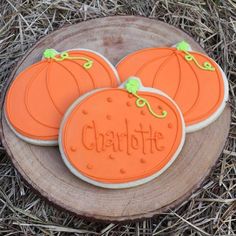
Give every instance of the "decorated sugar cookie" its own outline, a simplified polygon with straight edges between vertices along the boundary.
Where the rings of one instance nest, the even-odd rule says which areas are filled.
[[[131,77],[128,81],[122,84],[120,88],[101,89],[87,93],[76,101],[68,110],[64,116],[60,131],[59,140],[59,145],[62,157],[65,163],[72,173],[84,180],[97,186],[108,188],[123,188],[135,186],[142,184],[155,178],[168,168],[178,155],[182,148],[185,138],[185,127],[182,115],[179,109],[173,101],[163,93],[153,88],[145,88],[141,86],[141,82],[135,77]]]
[[[121,81],[123,81],[129,76],[137,76],[141,79],[144,86],[160,89],[170,96],[178,105],[183,113],[186,125],[186,131],[189,132],[195,131],[206,126],[218,118],[218,117],[222,112],[228,99],[228,86],[227,79],[224,73],[217,63],[207,56],[201,53],[192,51],[189,45],[184,40],[176,45],[176,48],[149,48],[137,51],[127,56],[117,64],[117,68]]]
[[[28,142],[41,145],[53,145],[57,144],[60,123],[66,109],[81,95],[93,89],[107,87],[118,87],[118,77],[115,69],[108,60],[101,55],[92,51],[85,49],[77,49],[59,53],[53,49],[46,49],[43,60],[36,63],[27,68],[17,76],[11,85],[7,93],[5,105],[5,116],[10,126],[19,137]]]

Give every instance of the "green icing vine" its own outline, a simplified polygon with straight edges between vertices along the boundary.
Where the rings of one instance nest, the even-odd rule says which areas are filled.
[[[201,66],[200,64],[192,54],[188,52],[190,50],[190,46],[187,42],[183,41],[182,41],[178,43],[176,47],[179,51],[183,51],[186,55],[185,54],[185,59],[188,61],[194,61],[194,62],[200,69],[210,71],[215,71],[215,69],[211,64],[210,62],[204,62]]]
[[[163,110],[161,115],[156,114],[153,110],[151,106],[148,101],[137,94],[138,91],[140,87],[140,82],[136,79],[129,79],[125,85],[125,87],[128,92],[132,94],[137,98],[136,103],[137,107],[141,108],[145,106],[146,105],[150,113],[155,117],[161,119],[161,118],[165,118],[167,115],[167,111],[165,111]]]
[[[56,61],[62,61],[67,59],[70,60],[82,60],[86,61],[83,65],[84,68],[86,69],[90,69],[92,67],[93,63],[93,61],[85,57],[76,57],[70,56],[68,52],[63,52],[59,54],[58,54],[56,50],[52,49],[46,49],[43,54],[45,58],[50,59],[52,59]]]

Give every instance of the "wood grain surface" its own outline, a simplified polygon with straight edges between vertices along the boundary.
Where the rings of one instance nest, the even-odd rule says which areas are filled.
[[[14,165],[27,182],[44,197],[53,203],[80,216],[110,221],[134,220],[149,217],[176,206],[188,197],[199,187],[214,165],[221,153],[228,135],[231,113],[227,106],[219,119],[206,128],[194,133],[187,135],[185,145],[180,155],[171,167],[159,177],[148,183],[134,188],[119,190],[112,190],[99,188],[86,183],[72,175],[63,163],[57,147],[41,147],[28,144],[16,137],[7,125],[2,111],[0,132],[2,142]],[[37,44],[29,50],[25,56],[18,64],[15,70],[6,82],[1,98],[1,110],[3,111],[5,92],[10,83],[20,72],[33,63],[41,59],[43,51],[47,48],[54,48],[59,51],[74,48],[86,48],[98,51],[108,58],[114,64],[127,54],[141,48],[157,46],[170,46],[184,39],[188,41],[194,50],[203,51],[201,47],[190,37],[182,31],[162,22],[142,17],[124,16],[117,16],[92,20],[62,28],[39,40]]]

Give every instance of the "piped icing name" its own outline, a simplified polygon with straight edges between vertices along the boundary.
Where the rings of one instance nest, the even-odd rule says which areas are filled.
[[[91,121],[91,122],[83,126],[82,131],[82,144],[85,149],[93,151],[97,151],[98,153],[110,151],[117,152],[123,152],[130,156],[135,151],[141,151],[144,155],[147,154],[163,151],[165,147],[161,145],[162,141],[164,138],[163,134],[159,131],[155,129],[150,125],[146,127],[141,123],[136,127],[132,129],[128,120],[124,118],[124,129],[120,131],[109,130],[103,131],[99,130],[98,126],[97,126],[95,121]]]

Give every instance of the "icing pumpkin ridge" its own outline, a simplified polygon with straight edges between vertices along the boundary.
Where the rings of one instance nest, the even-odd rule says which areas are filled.
[[[128,76],[136,76],[140,78],[144,86],[158,89],[169,95],[179,106],[184,116],[187,127],[190,131],[205,127],[210,122],[212,122],[213,118],[219,115],[223,108],[228,97],[228,86],[227,79],[224,73],[214,60],[203,54],[195,51],[190,51],[189,44],[185,43],[181,43],[177,48],[152,48],[142,49],[128,55],[118,63],[117,68],[121,81],[125,81]]]
[[[109,62],[101,55],[89,50],[83,49],[73,50],[60,53],[50,49],[45,51],[43,60],[28,67],[17,76],[11,84],[7,93],[6,100],[5,113],[9,123],[16,132],[28,138],[26,139],[35,144],[40,140],[41,144],[53,143],[57,142],[56,133],[59,130],[60,122],[67,108],[81,95],[93,89],[105,87],[114,87],[118,85],[118,78],[115,70]]]
[[[109,187],[126,186],[131,182],[142,180],[154,175],[168,166],[176,152],[183,145],[184,131],[184,123],[178,108],[164,95],[157,93],[144,90],[140,87],[138,82],[132,79],[127,82],[126,86],[118,88],[108,89],[102,89],[77,100],[68,110],[63,120],[60,132],[60,149],[64,161],[71,171],[79,177],[87,181],[96,185]],[[151,104],[154,111],[167,111],[167,116],[161,119],[156,117],[150,113],[146,106],[139,108],[136,103],[137,98],[132,93],[137,94]],[[101,107],[98,111],[97,107]]]

